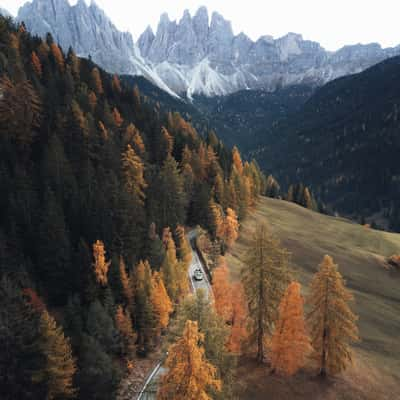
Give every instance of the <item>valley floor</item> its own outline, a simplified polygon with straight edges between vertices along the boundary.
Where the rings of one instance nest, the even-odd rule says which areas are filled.
[[[400,399],[400,271],[390,268],[385,261],[388,256],[400,253],[400,234],[395,234],[373,230],[344,219],[322,215],[285,201],[266,198],[262,198],[254,212],[246,218],[242,225],[240,238],[228,256],[228,262],[234,279],[238,279],[243,258],[257,223],[264,220],[293,256],[291,264],[295,277],[303,286],[303,294],[307,296],[307,287],[311,278],[325,254],[331,254],[355,297],[354,308],[359,317],[358,325],[362,341],[355,346],[356,357],[354,365],[343,375],[331,380],[326,384],[315,378],[315,369],[305,371],[288,380],[269,375],[267,366],[261,366],[248,359],[240,360],[237,373],[238,381],[238,394],[240,399],[264,399],[268,395],[268,399],[322,399],[326,400],[335,399]]]

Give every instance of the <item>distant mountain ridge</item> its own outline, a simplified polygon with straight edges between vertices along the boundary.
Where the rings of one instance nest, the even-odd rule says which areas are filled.
[[[254,42],[243,33],[234,36],[231,23],[214,11],[210,19],[206,8],[201,6],[193,17],[186,10],[179,22],[170,20],[167,14],[161,15],[156,34],[148,27],[135,44],[130,34],[120,32],[93,0],[89,7],[83,0],[72,6],[65,0],[34,0],[20,8],[17,19],[24,21],[30,31],[41,36],[49,32],[57,39],[64,48],[74,47],[80,56],[90,57],[108,71],[121,74],[142,75],[170,94],[191,98],[195,95],[220,96],[248,89],[272,90],[296,84],[321,85],[338,77],[359,72],[387,58],[400,54],[400,46],[384,49],[378,44],[346,46],[335,52],[328,52],[315,42],[304,40],[301,35],[290,33],[279,39],[263,36]]]
[[[254,149],[250,154],[256,157],[263,168],[274,173],[284,187],[291,182],[303,182],[310,185],[316,195],[336,209],[349,215],[366,216],[383,211],[393,228],[400,231],[400,165],[399,161],[400,141],[400,56],[382,62],[358,74],[343,77],[328,83],[314,93],[296,112],[263,132],[260,136],[253,141]]]

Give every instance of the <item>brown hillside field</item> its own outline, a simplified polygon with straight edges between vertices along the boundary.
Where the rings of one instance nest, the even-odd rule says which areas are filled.
[[[239,239],[226,258],[234,280],[239,279],[239,272],[243,265],[242,261],[256,225],[262,221],[267,223],[274,234],[292,254],[291,266],[295,276],[303,285],[303,295],[307,295],[307,287],[312,276],[325,254],[331,255],[345,279],[347,286],[354,295],[355,301],[352,307],[359,317],[358,325],[360,332],[361,342],[355,345],[355,363],[344,373],[323,383],[315,376],[317,371],[310,365],[294,377],[287,379],[269,375],[268,365],[260,365],[248,358],[241,359],[237,371],[237,394],[239,399],[278,399],[346,400],[365,399],[378,400],[383,399],[400,400],[400,271],[386,263],[386,258],[394,254],[400,254],[400,234],[376,231],[344,219],[322,215],[285,201],[266,198],[262,198],[254,212],[243,221]]]

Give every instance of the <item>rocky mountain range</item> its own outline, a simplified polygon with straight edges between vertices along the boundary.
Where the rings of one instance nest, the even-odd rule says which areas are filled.
[[[295,84],[307,84],[318,86],[338,77],[359,72],[389,57],[400,54],[400,46],[384,49],[378,44],[346,46],[335,52],[328,52],[317,43],[303,39],[300,34],[290,33],[277,39],[264,35],[254,42],[243,33],[235,35],[230,22],[214,11],[210,19],[206,8],[201,6],[193,17],[187,10],[178,22],[170,20],[167,14],[162,14],[156,33],[148,27],[135,44],[130,33],[120,32],[93,0],[89,6],[82,0],[72,7],[67,0],[34,0],[20,8],[17,19],[24,22],[29,30],[41,36],[49,32],[65,48],[72,46],[80,56],[90,57],[108,71],[123,74],[142,75],[171,94],[191,98],[195,95],[215,96],[224,95],[245,89],[260,89],[270,91]]]
[[[7,12],[9,11],[1,7],[0,8],[0,14],[6,17],[10,17],[12,16],[11,13]]]

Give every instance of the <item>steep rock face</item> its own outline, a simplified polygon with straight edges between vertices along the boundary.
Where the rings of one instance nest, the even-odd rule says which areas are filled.
[[[84,0],[80,0],[72,7],[67,0],[34,0],[20,8],[17,19],[25,22],[28,30],[44,38],[50,32],[54,39],[66,50],[71,46],[80,57],[92,57],[93,61],[109,72],[123,74],[142,75],[169,93],[174,94],[143,60],[138,49],[135,45],[131,34],[127,32],[120,32],[94,1],[88,7]],[[140,44],[145,46],[144,42]]]
[[[206,7],[200,7],[193,18],[187,9],[179,21],[171,21],[166,13],[161,16],[156,33],[148,27],[135,44],[130,34],[118,31],[101,9],[93,1],[88,7],[84,0],[79,0],[75,6],[70,6],[67,0],[34,0],[20,8],[18,19],[23,20],[33,33],[44,37],[48,31],[66,49],[71,45],[80,56],[90,56],[107,71],[124,74],[142,75],[171,94],[191,97],[198,94],[209,96],[224,95],[245,89],[258,89],[271,91],[277,88],[295,84],[305,84],[318,86],[338,77],[359,72],[387,58],[400,54],[400,47],[383,49],[377,44],[346,46],[335,52],[327,52],[318,43],[302,39],[301,35],[290,33],[277,39],[264,35],[254,42],[243,33],[234,36],[231,23],[214,11],[210,20]]]
[[[138,46],[142,53],[157,70],[159,75],[172,90],[186,94],[189,98],[195,94],[203,94],[210,96],[230,93],[243,89],[258,89],[273,90],[279,87],[295,84],[303,84],[320,85],[341,76],[359,72],[372,65],[392,56],[400,54],[400,48],[383,49],[377,44],[346,46],[334,53],[324,50],[318,43],[302,39],[301,35],[290,33],[276,40],[270,36],[263,36],[254,42],[243,33],[234,36],[230,22],[217,13],[213,13],[210,24],[206,7],[200,7],[193,19],[187,10],[179,22],[172,21],[164,14],[161,19],[154,39],[151,45],[146,40],[145,45],[139,40]]]
[[[47,32],[51,33],[54,39],[65,49],[72,46],[79,55],[86,57],[91,56],[93,60],[101,65],[106,69],[113,72],[128,73],[137,72],[135,66],[130,59],[135,57],[135,49],[131,34],[119,32],[99,7],[93,1],[88,8],[84,0],[79,0],[77,4],[71,7],[67,0],[35,0],[31,3],[27,3],[19,10],[18,19],[24,21],[29,30],[41,36],[45,36]]]

